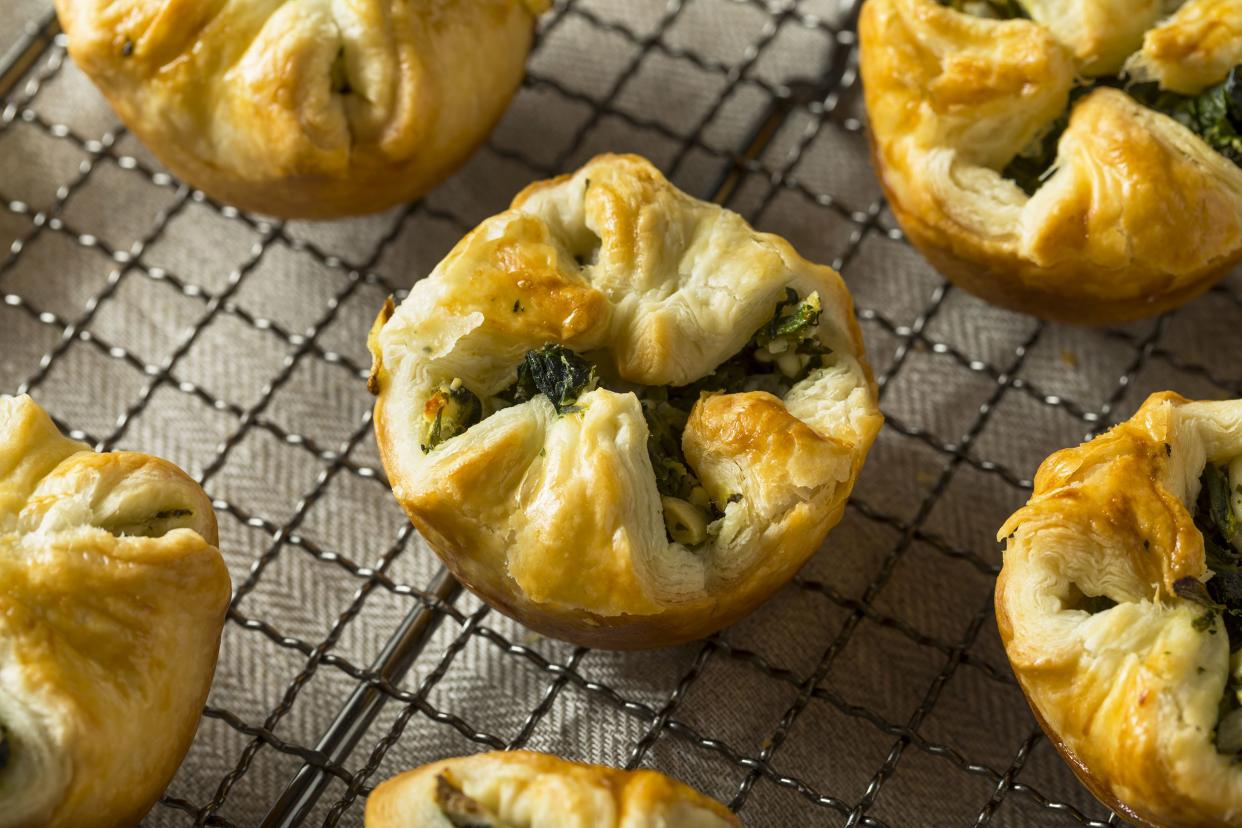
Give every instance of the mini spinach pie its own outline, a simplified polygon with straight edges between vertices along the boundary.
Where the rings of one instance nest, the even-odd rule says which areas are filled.
[[[756,232],[737,215],[679,192],[642,158],[602,155],[572,175],[530,186],[504,211],[469,233],[399,307],[385,306],[370,335],[377,440],[395,493],[410,518],[461,581],[497,608],[541,632],[582,644],[618,648],[656,647],[703,636],[747,614],[795,573],[835,525],[881,420],[849,293],[834,270],[805,261],[781,238]]]
[[[98,453],[61,435],[48,416],[28,397],[0,397],[0,828],[127,828],[138,823],[167,786],[192,741],[213,675],[231,581],[216,545],[217,527],[209,499],[191,479],[167,461],[131,452]]]
[[[1190,828],[1242,825],[1242,531],[1242,401],[1190,402],[1170,392],[1151,396],[1133,418],[1092,441],[1050,456],[1037,473],[1034,495],[1000,530],[1008,542],[996,591],[997,622],[1012,667],[1041,725],[1078,775],[1097,797],[1139,825]]]
[[[216,198],[245,209],[290,218],[328,218],[377,211],[414,198],[435,186],[466,160],[500,118],[521,81],[537,14],[548,6],[547,0],[349,0],[54,0],[72,58],[95,83],[122,120],[174,174]]]
[[[945,276],[992,303],[1051,319],[1090,324],[1114,323],[1162,312],[1198,296],[1242,257],[1242,0],[867,0],[860,19],[861,67],[875,163],[891,207],[911,241]]]
[[[524,751],[496,752],[440,761],[399,775],[379,785],[366,801],[365,828],[453,828],[665,828],[738,828],[741,822],[721,804],[683,784],[652,770],[624,771],[608,767],[580,764],[545,754]]]

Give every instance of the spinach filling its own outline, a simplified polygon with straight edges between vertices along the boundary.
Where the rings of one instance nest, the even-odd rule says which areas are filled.
[[[503,822],[489,810],[476,800],[468,796],[445,775],[441,774],[436,777],[435,802],[443,815],[455,828],[509,828],[507,823]]]
[[[8,765],[11,755],[11,749],[7,729],[2,725],[0,725],[0,771],[3,771]]]
[[[1225,80],[1198,95],[1188,96],[1161,89],[1157,82],[1129,83],[1118,77],[1096,78],[1071,90],[1069,104],[1064,112],[1054,120],[1043,134],[1020,152],[1001,172],[1002,176],[1013,180],[1029,195],[1033,195],[1049,174],[1056,157],[1058,141],[1067,127],[1074,104],[1088,93],[1103,86],[1122,89],[1139,103],[1173,118],[1196,134],[1213,149],[1235,164],[1242,166],[1242,64],[1233,68]]]
[[[1127,90],[1138,102],[1172,117],[1201,137],[1208,145],[1234,163],[1242,167],[1242,63],[1232,69],[1225,80],[1196,96],[1188,96],[1160,89],[1158,84],[1153,82],[1131,85]]]
[[[598,386],[599,380],[595,366],[568,349],[555,344],[550,343],[527,352],[518,367],[516,383],[501,395],[516,404],[543,395],[552,403],[558,414],[572,413],[579,410],[576,404],[578,397]]]
[[[482,405],[480,399],[464,385],[459,378],[454,378],[451,382],[442,384],[423,405],[420,438],[420,446],[425,454],[444,441],[460,434],[482,419]]]
[[[614,391],[636,394],[649,430],[648,450],[662,504],[667,532],[671,540],[693,547],[705,542],[717,529],[726,505],[741,498],[732,494],[722,503],[715,503],[687,463],[682,448],[682,436],[690,412],[701,393],[761,390],[781,396],[813,371],[824,366],[824,357],[832,352],[814,337],[823,309],[817,291],[803,299],[788,287],[769,318],[741,350],[704,378],[684,386],[640,386],[623,382],[603,383],[596,367],[581,355],[552,342],[527,352],[516,370],[516,381],[497,396],[501,404],[517,404],[543,395],[561,415],[578,411],[577,398],[602,384]],[[441,386],[424,405],[421,443],[424,453],[482,419],[482,406],[478,398],[456,379]]]
[[[1239,544],[1239,520],[1233,505],[1234,493],[1230,483],[1230,474],[1224,466],[1209,463],[1204,470],[1194,516],[1195,525],[1203,536],[1207,567],[1214,573],[1205,583],[1189,576],[1174,583],[1174,590],[1178,595],[1201,605],[1205,612],[1194,621],[1195,629],[1215,636],[1223,626],[1231,651],[1229,678],[1221,701],[1215,738],[1218,751],[1242,761],[1242,549]],[[1237,493],[1242,496],[1242,484]]]

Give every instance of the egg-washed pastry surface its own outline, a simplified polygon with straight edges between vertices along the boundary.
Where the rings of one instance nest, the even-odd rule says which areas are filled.
[[[245,209],[286,217],[326,218],[377,211],[425,193],[460,165],[491,130],[520,83],[533,35],[535,15],[549,4],[544,0],[426,0],[422,2],[291,0],[55,0],[73,60],[92,78],[126,125],[178,176],[217,198]]]
[[[1242,0],[867,0],[860,19],[861,67],[875,163],[888,200],[908,237],[942,273],[965,288],[998,305],[1052,319],[1098,325],[1160,313],[1200,294],[1242,258]]]
[[[725,806],[664,775],[650,770],[626,771],[608,767],[575,763],[546,754],[519,751],[487,753],[441,761],[401,774],[379,785],[366,801],[365,828],[395,828],[414,825],[420,828],[666,828],[739,828],[741,823]]]
[[[1133,418],[1086,444],[1052,454],[1038,470],[1033,497],[1000,529],[1007,546],[996,590],[997,623],[1012,667],[1040,723],[1080,778],[1100,799],[1139,825],[1189,828],[1242,824],[1242,532],[1242,401],[1190,402],[1170,392],[1151,396]]]
[[[48,416],[28,397],[0,397],[0,828],[130,828],[146,814],[174,775],[194,736],[214,671],[230,589],[229,576],[218,549],[216,520],[209,499],[189,477],[165,460],[130,452],[98,453],[61,435]]]
[[[637,156],[600,156],[572,175],[530,186],[503,212],[471,231],[398,308],[385,307],[371,334],[377,439],[394,492],[414,523],[461,581],[496,607],[541,632],[584,644],[621,648],[656,647],[708,634],[749,612],[795,573],[835,523],[882,420],[849,295],[835,271],[803,260],[783,239],[754,231],[737,215],[683,194]]]

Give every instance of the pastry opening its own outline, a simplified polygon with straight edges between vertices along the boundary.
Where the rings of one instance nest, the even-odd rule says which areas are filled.
[[[597,265],[602,246],[602,240],[600,236],[585,225],[575,232],[576,238],[572,239],[570,246],[570,252],[577,266],[581,269]],[[589,178],[585,181],[585,188],[590,188],[591,182]]]
[[[516,381],[488,403],[493,411],[542,396],[548,398],[560,416],[580,410],[576,401],[584,394],[601,386],[617,393],[633,393],[639,401],[649,430],[648,451],[661,501],[667,535],[673,541],[695,548],[717,534],[727,506],[742,499],[740,494],[729,494],[721,503],[711,498],[685,459],[681,439],[693,405],[704,392],[731,393],[761,390],[783,398],[793,386],[824,366],[831,349],[821,343],[816,334],[823,307],[817,291],[803,297],[788,287],[768,322],[757,330],[742,349],[701,379],[683,386],[646,386],[601,376],[600,366],[584,356],[553,342],[527,352],[516,368]],[[484,419],[484,404],[458,377],[440,385],[423,405],[419,444],[425,453]]]
[[[1207,463],[1202,474],[1199,497],[1195,504],[1194,521],[1203,538],[1206,563],[1210,573],[1206,581],[1190,578],[1182,578],[1173,585],[1178,595],[1201,605],[1203,612],[1193,621],[1196,630],[1211,635],[1225,634],[1230,652],[1230,669],[1220,704],[1215,735],[1216,750],[1242,762],[1242,456],[1227,464]]]
[[[503,821],[489,809],[476,800],[468,796],[450,778],[447,773],[437,774],[434,793],[436,806],[450,823],[457,828],[512,828],[509,823]]]
[[[119,537],[128,536],[158,538],[180,528],[192,528],[195,513],[192,509],[183,507],[173,507],[141,515],[124,514],[114,515],[98,524],[99,528]]]
[[[12,748],[7,729],[0,722],[0,772],[3,772],[7,767],[10,761],[12,753]]]
[[[344,46],[342,46],[339,50],[330,67],[329,76],[330,87],[332,92],[339,95],[347,95],[353,92],[349,79]]]
[[[1077,102],[1095,89],[1109,87],[1120,89],[1141,105],[1171,117],[1194,133],[1215,151],[1242,168],[1242,63],[1231,70],[1225,80],[1196,95],[1185,95],[1162,89],[1157,81],[1134,82],[1123,76],[1098,77],[1075,86],[1071,91],[1067,108],[1038,136],[1018,153],[1001,171],[1001,175],[1012,180],[1029,195],[1033,195],[1047,178],[1053,173],[1059,140],[1068,126],[1070,115]]]
[[[1116,607],[1119,603],[1106,595],[1092,595],[1086,592],[1076,583],[1071,583],[1068,594],[1062,603],[1066,609],[1083,611],[1093,615]]]
[[[1224,80],[1196,95],[1185,95],[1162,89],[1157,81],[1138,82],[1124,74],[1096,77],[1082,81],[1071,90],[1067,107],[1012,159],[999,173],[1014,182],[1028,195],[1033,195],[1054,171],[1058,143],[1067,126],[1074,107],[1078,101],[1097,88],[1110,87],[1124,91],[1139,104],[1173,118],[1199,137],[1212,149],[1242,168],[1242,63],[1230,71]],[[1019,0],[937,0],[939,4],[971,16],[1001,20],[1029,17]],[[1181,3],[1170,3],[1165,11],[1171,13]]]

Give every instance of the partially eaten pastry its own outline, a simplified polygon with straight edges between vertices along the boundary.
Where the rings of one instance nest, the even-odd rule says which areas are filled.
[[[1132,419],[1084,445],[1055,453],[1040,467],[1030,502],[1011,517],[999,534],[1008,540],[996,593],[997,622],[1013,669],[1041,725],[1081,779],[1103,801],[1139,825],[1190,828],[1242,825],[1242,401],[1190,402],[1170,392],[1151,396]]]
[[[98,453],[61,435],[47,415],[29,398],[0,396],[0,828],[127,828],[138,823],[170,782],[195,734],[214,671],[231,582],[218,549],[216,520],[209,499],[189,477],[165,460],[129,452]]]
[[[423,2],[301,0],[55,0],[73,60],[91,77],[124,122],[174,174],[213,196],[244,209],[291,218],[328,218],[376,211],[420,196],[454,171],[487,136],[521,82],[537,13],[548,6],[547,0],[442,0]]]
[[[1242,257],[1242,0],[867,0],[860,19],[861,66],[875,162],[891,207],[911,241],[946,277],[993,303],[1050,319],[1099,325],[1159,313],[1199,295]]]
[[[370,336],[377,441],[396,496],[411,519],[461,581],[493,605],[538,631],[583,644],[617,648],[659,647],[706,635],[747,614],[795,573],[841,517],[843,506],[882,419],[848,291],[834,270],[805,261],[782,239],[754,231],[740,216],[677,191],[648,162],[633,156],[601,156],[570,176],[531,185],[503,212],[471,231],[398,308],[385,307]]]
[[[367,800],[365,819],[366,828],[398,828],[405,825],[426,828],[612,828],[739,828],[740,822],[726,807],[689,787],[653,770],[627,771],[601,766],[579,764],[546,754],[518,751],[487,753],[441,761],[401,774],[379,785]]]

